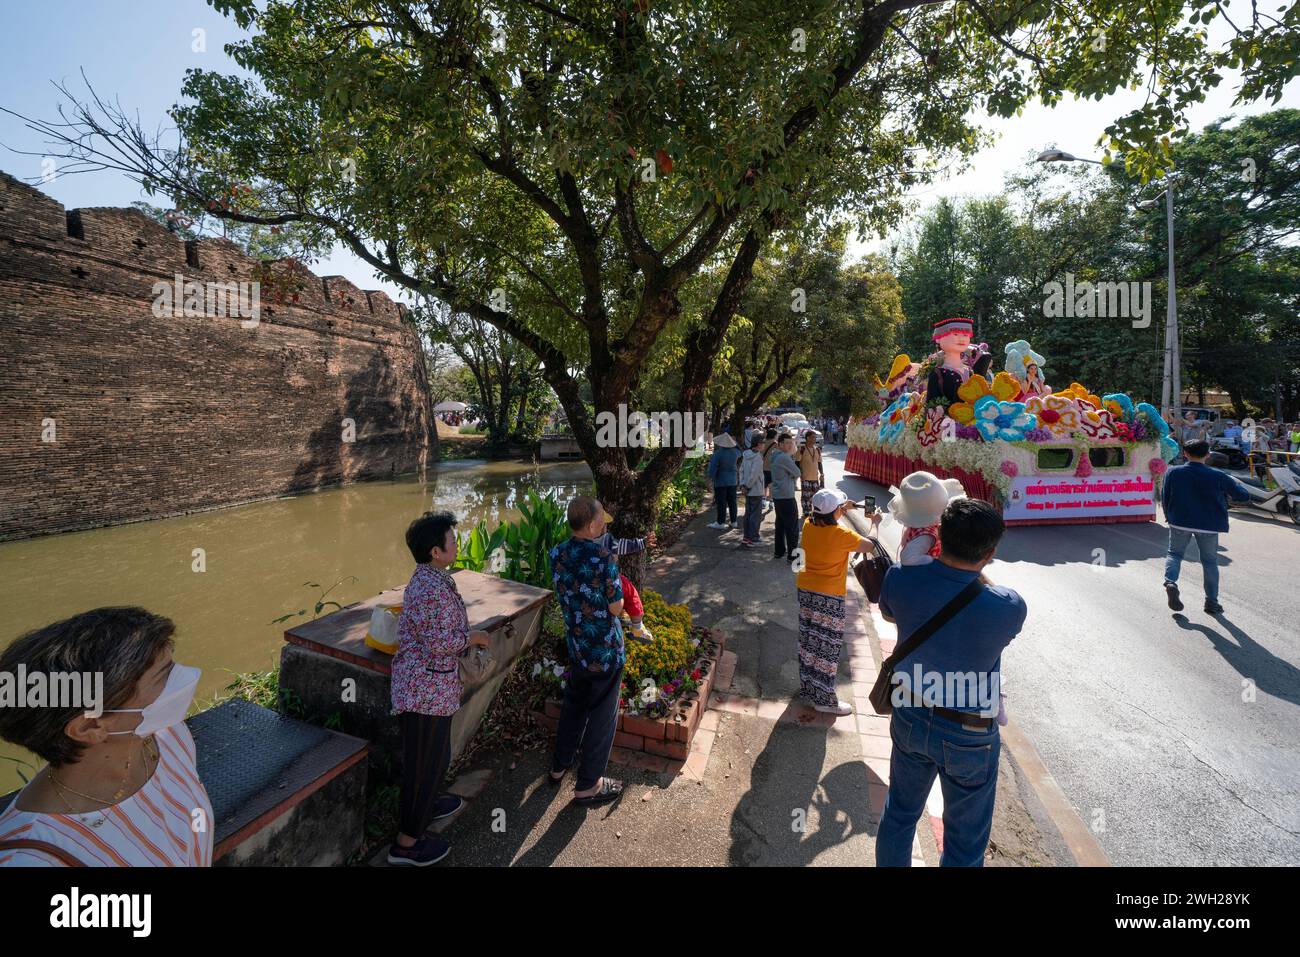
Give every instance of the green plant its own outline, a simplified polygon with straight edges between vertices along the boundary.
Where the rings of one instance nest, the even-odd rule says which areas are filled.
[[[332,600],[327,600],[326,596],[341,584],[350,581],[355,583],[358,579],[354,576],[347,576],[337,581],[327,589],[323,589],[319,583],[311,582],[304,582],[302,587],[310,587],[322,590],[315,603],[312,618],[319,617],[326,606],[333,606],[335,610],[341,610],[344,606]],[[307,609],[300,609],[299,611],[288,613],[272,620],[271,624],[278,624],[296,617],[306,617],[308,613]]]
[[[518,506],[521,516],[520,521],[500,524],[490,532],[482,521],[469,532],[458,538],[458,555],[453,567],[493,573],[510,580],[549,589],[552,584],[549,551],[567,537],[569,533],[565,511],[551,491],[543,497],[530,488]]]

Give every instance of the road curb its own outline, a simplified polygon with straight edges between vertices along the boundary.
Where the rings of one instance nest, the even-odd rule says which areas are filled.
[[[1013,722],[1001,728],[1002,740],[1010,752],[1013,759],[1061,837],[1076,866],[1091,867],[1109,867],[1111,864],[1103,849],[1047,768],[1034,745],[1019,727]]]

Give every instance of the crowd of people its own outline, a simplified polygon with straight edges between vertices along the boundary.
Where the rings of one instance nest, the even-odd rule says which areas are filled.
[[[184,722],[200,673],[173,660],[173,623],[140,607],[109,607],[85,613],[25,634],[0,654],[0,673],[103,673],[103,709],[95,715],[79,707],[7,707],[0,710],[0,738],[34,752],[48,762],[0,814],[0,865],[207,866],[213,859],[212,807],[197,772],[194,742]],[[937,777],[945,803],[942,865],[980,866],[989,842],[998,770],[999,726],[1007,723],[1000,655],[1025,624],[1027,604],[1014,590],[992,583],[983,571],[994,558],[1005,527],[997,507],[966,495],[959,482],[921,471],[907,476],[892,490],[889,511],[903,531],[896,558],[880,584],[880,614],[898,627],[899,643],[880,669],[891,682],[891,777],[876,842],[876,864],[908,866],[917,823]],[[857,507],[839,488],[827,488],[817,436],[810,431],[797,449],[794,434],[754,421],[738,442],[725,429],[717,435],[709,462],[718,529],[736,527],[738,497],[746,502],[742,548],[759,545],[763,517],[774,510],[772,557],[792,564],[798,625],[796,648],[800,700],[817,711],[843,717],[855,710],[836,693],[846,620],[846,583],[853,554],[875,552],[881,510],[841,525]],[[456,516],[440,511],[417,517],[404,536],[415,566],[403,597],[391,683],[391,707],[400,731],[402,761],[398,832],[387,855],[391,865],[427,866],[447,858],[451,845],[429,826],[460,811],[464,800],[441,790],[451,757],[451,723],[463,699],[458,660],[470,647],[489,645],[487,633],[472,629],[451,568],[457,558]],[[580,494],[567,504],[568,538],[550,551],[556,597],[562,613],[570,668],[547,782],[557,789],[571,772],[574,805],[591,808],[618,799],[624,783],[606,774],[616,729],[626,641],[653,642],[636,588],[619,570],[618,558],[654,545],[654,538],[618,539],[607,528],[612,519],[600,500]],[[1161,489],[1169,536],[1164,585],[1170,609],[1182,610],[1178,581],[1183,555],[1194,540],[1204,569],[1205,611],[1218,614],[1218,535],[1228,530],[1226,502],[1247,497],[1239,482],[1205,465],[1210,446],[1197,437],[1183,444],[1187,464],[1169,469]],[[979,692],[946,678],[974,674]]]

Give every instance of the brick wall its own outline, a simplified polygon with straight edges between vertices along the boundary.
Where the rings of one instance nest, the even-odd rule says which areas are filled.
[[[225,240],[182,241],[136,210],[112,208],[70,210],[0,171],[0,540],[176,514],[334,484],[422,471],[437,454],[422,348],[398,306],[383,293],[362,291],[341,277],[318,278],[295,261],[276,262],[262,285],[260,322],[248,329],[238,317],[153,315],[154,283],[183,280],[225,282],[256,279],[258,264]],[[41,441],[45,419],[54,421],[56,442]],[[344,419],[355,421],[355,442],[344,442]]]

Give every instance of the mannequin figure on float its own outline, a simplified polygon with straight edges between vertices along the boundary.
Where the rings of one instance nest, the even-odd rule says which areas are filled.
[[[930,373],[927,385],[927,398],[933,401],[942,395],[945,407],[958,400],[958,390],[973,373],[986,377],[994,357],[987,353],[981,354],[969,365],[966,360],[966,354],[974,349],[970,343],[974,328],[970,319],[957,317],[934,322],[932,337],[943,354],[943,361],[934,367]]]

